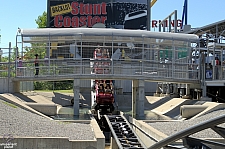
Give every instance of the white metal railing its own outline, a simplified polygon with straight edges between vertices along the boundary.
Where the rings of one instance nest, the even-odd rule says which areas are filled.
[[[170,62],[166,63],[161,63],[160,61],[144,60],[131,59],[126,61],[127,60],[118,60],[114,61],[110,59],[106,60],[76,59],[78,60],[68,59],[61,60],[57,59],[51,59],[47,64],[45,60],[39,60],[39,77],[53,77],[51,78],[62,76],[60,77],[67,76],[77,76],[81,77],[87,75],[104,75],[106,78],[108,74],[109,75],[129,77],[141,77],[149,79],[154,79],[156,78],[162,80],[169,79],[174,80],[172,79],[189,80],[194,80],[198,81],[198,77],[194,77],[198,73],[197,70],[189,70],[189,63],[174,63]],[[22,67],[20,67],[11,66],[13,68],[18,71],[12,71],[10,76],[14,76],[17,78],[28,78],[35,77],[35,71],[34,60],[24,61]],[[109,64],[107,66],[103,65],[106,62]],[[99,73],[95,72],[98,70],[102,71]],[[100,62],[102,65],[99,65]],[[98,63],[98,65],[95,64]]]

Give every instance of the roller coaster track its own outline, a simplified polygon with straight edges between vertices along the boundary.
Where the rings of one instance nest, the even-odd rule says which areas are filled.
[[[152,0],[151,3],[151,7],[158,1],[156,0]]]
[[[119,149],[146,149],[146,148],[142,142],[140,140],[133,130],[131,126],[124,116],[120,115],[104,115],[105,118],[108,124],[112,134],[117,144]]]
[[[185,149],[189,148],[196,149],[205,148],[203,149],[224,148],[225,148],[225,146],[224,142],[202,138],[196,138],[191,135],[206,129],[211,129],[216,133],[221,136],[221,138],[225,139],[225,128],[221,126],[218,126],[225,123],[225,115],[221,115],[221,116],[216,117],[207,121],[200,123],[181,131],[166,138],[157,142],[148,148],[149,149],[159,149],[163,148],[168,149],[181,149],[181,148]],[[104,115],[105,118],[108,124],[111,131],[111,133],[117,144],[119,149],[147,149],[140,140],[133,130],[130,123],[128,122],[124,116],[120,115]],[[179,144],[174,144],[174,142],[179,140],[183,140],[183,143]],[[137,127],[137,129],[142,129]]]

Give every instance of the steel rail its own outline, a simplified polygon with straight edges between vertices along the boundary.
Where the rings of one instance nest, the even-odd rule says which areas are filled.
[[[188,137],[188,136],[198,132],[204,130],[208,128],[210,128],[214,130],[216,126],[220,124],[225,122],[225,115],[224,115],[217,117],[201,123],[194,126],[188,128],[184,130],[174,134],[174,135],[168,137],[156,143],[147,149],[159,149],[163,147],[165,147],[170,144],[182,138]],[[220,144],[219,142],[218,145]],[[210,143],[209,141],[208,143]]]
[[[105,118],[108,124],[112,134],[117,144],[119,149],[146,149],[145,145],[141,142],[137,135],[133,130],[131,126],[124,116],[120,115],[104,115]]]

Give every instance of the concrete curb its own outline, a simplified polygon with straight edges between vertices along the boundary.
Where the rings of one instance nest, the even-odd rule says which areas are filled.
[[[91,120],[91,125],[93,129],[95,136],[97,140],[97,149],[105,149],[105,136],[104,135],[100,129],[96,120],[94,119]]]
[[[5,101],[15,105],[23,109],[33,113],[36,114],[37,114],[48,119],[53,120],[53,119],[33,109],[22,102],[13,96],[12,94],[7,93],[5,94],[0,94],[0,99],[4,100]]]
[[[133,129],[137,134],[143,143],[144,143],[146,147],[149,147],[159,141],[164,139],[164,138],[168,137],[168,136],[154,128],[149,125],[143,121],[134,119],[135,118],[130,118],[129,121],[133,126]],[[156,121],[152,121],[150,122],[154,122]],[[148,134],[149,136],[145,135]]]
[[[85,148],[98,149],[98,145],[97,147],[98,142],[95,141],[97,140],[69,140],[69,138],[67,137],[18,137],[14,136],[10,142],[12,144],[13,148],[14,149],[34,148],[49,149],[73,149],[81,149]],[[5,140],[0,135],[0,144],[4,149]]]

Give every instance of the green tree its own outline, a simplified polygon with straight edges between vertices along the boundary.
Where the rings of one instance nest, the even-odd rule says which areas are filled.
[[[68,90],[73,88],[73,81],[71,80],[68,80],[66,81],[47,82],[34,82],[34,88],[37,90]],[[32,43],[31,49],[25,48],[27,58],[33,58],[35,52],[36,53],[38,54],[40,59],[43,59],[46,55],[46,48],[45,48],[47,44],[45,43]],[[39,15],[37,19],[35,19],[36,24],[38,25],[37,28],[46,28],[47,26],[47,13],[44,11],[42,15]]]
[[[26,58],[34,58],[34,54],[38,54],[40,59],[43,59],[45,57],[46,53],[46,47],[45,49],[46,43],[32,43],[31,49],[26,48],[25,50],[26,52]],[[39,15],[37,19],[35,19],[36,25],[37,23],[37,28],[46,28],[47,26],[47,14],[45,10],[42,14],[43,15]],[[51,84],[53,83],[49,82],[34,82],[34,89],[39,90],[48,90],[52,89]],[[37,36],[36,38],[38,38]]]
[[[32,43],[31,46],[31,48],[25,48],[24,51],[25,49],[24,58],[27,59],[32,59],[36,58],[33,56],[36,54],[38,54],[40,59],[43,59],[45,57],[46,53],[46,43]],[[36,25],[37,23],[37,28],[45,28],[47,25],[47,14],[45,10],[42,14],[43,15],[39,15],[37,19],[35,19]],[[32,39],[38,38],[40,37],[35,37]]]
[[[35,21],[38,26],[38,28],[46,28],[47,26],[47,14],[45,10],[41,16],[40,14],[36,20],[35,18]]]

